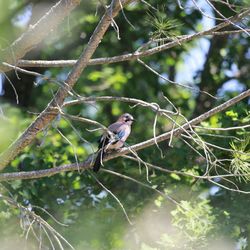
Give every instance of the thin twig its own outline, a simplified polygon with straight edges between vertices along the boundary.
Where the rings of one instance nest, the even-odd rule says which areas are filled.
[[[190,127],[198,124],[217,113],[222,111],[235,104],[245,98],[250,96],[250,90],[248,90],[235,97],[212,109],[205,113],[182,125],[181,127],[174,129],[174,131],[167,132],[145,141],[134,145],[130,147],[130,149],[126,148],[122,149],[118,152],[113,153],[108,155],[104,157],[103,161],[107,161],[123,155],[127,154],[131,152],[130,150],[138,151],[153,145],[155,144],[155,139],[156,139],[158,143],[162,141],[168,140],[173,133],[173,136],[177,136],[183,132],[183,129],[189,129]],[[6,180],[21,179],[27,179],[40,178],[46,176],[50,176],[61,172],[68,171],[76,170],[77,168],[76,164],[68,164],[62,166],[50,169],[34,171],[26,172],[10,173],[6,173],[0,174],[0,181]],[[93,163],[94,155],[90,155],[84,162],[80,162],[78,166],[82,169],[92,168],[91,167]]]
[[[117,202],[121,208],[126,218],[130,225],[134,225],[133,224],[130,219],[123,205],[117,196],[113,194],[113,192],[101,183],[98,179],[93,173],[89,172],[91,175],[101,187],[107,191]]]

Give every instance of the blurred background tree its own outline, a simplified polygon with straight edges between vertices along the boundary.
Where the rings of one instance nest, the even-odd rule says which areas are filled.
[[[219,159],[228,159],[223,166],[224,173],[244,174],[243,178],[229,179],[219,177],[211,182],[205,179],[196,181],[192,174],[201,176],[206,172],[207,161],[194,151],[183,137],[174,138],[170,147],[166,141],[159,144],[164,156],[163,158],[156,146],[147,148],[139,152],[139,156],[145,161],[171,170],[182,171],[191,175],[169,174],[149,168],[148,177],[145,166],[138,167],[138,163],[121,157],[105,163],[105,168],[118,172],[121,177],[102,171],[96,177],[106,188],[96,181],[91,171],[62,173],[41,179],[5,181],[1,183],[1,193],[8,195],[20,204],[33,210],[65,237],[77,249],[249,249],[250,241],[249,187],[250,157],[249,130],[242,128],[228,131],[197,129],[201,137],[209,143],[217,145],[222,148],[213,148],[212,153]],[[189,119],[193,118],[245,90],[250,87],[250,51],[248,31],[229,34],[206,36],[145,58],[144,62],[169,80],[191,86],[193,90],[179,87],[164,80],[134,60],[119,63],[88,66],[73,89],[82,96],[122,96],[140,99],[150,103],[157,103],[163,108],[174,112],[173,107],[166,101],[165,96]],[[115,56],[135,51],[144,44],[151,41],[144,49],[163,44],[172,39],[210,28],[221,22],[222,15],[228,17],[250,6],[246,1],[184,1],[167,3],[163,1],[135,1],[129,4],[115,20],[119,30],[120,40],[114,29],[110,26],[93,58]],[[75,154],[80,162],[96,149],[100,131],[88,132],[95,127],[58,117],[16,158],[5,168],[5,172],[25,171],[47,169],[76,161]],[[37,114],[45,108],[59,87],[51,81],[12,70],[1,74],[0,87],[0,120],[0,153],[27,127]],[[99,21],[106,3],[82,0],[80,4],[48,38],[26,54],[25,59],[60,60],[77,59]],[[129,112],[137,119],[127,144],[132,145],[153,137],[153,126],[156,115],[151,110],[138,106],[133,108],[128,104],[117,101],[83,104],[66,108],[67,113],[83,116],[97,121],[107,126],[124,112]],[[0,0],[0,42],[1,50],[6,47],[48,11],[57,1],[16,0],[8,1]],[[40,235],[44,235],[41,249],[53,249],[40,227],[34,228],[35,232],[29,232],[30,221],[18,226],[20,220],[25,222],[25,218],[18,208],[10,206],[4,200],[0,205],[1,249],[39,249]],[[250,118],[248,98],[224,112],[218,113],[201,124],[206,128],[222,128],[249,125]],[[70,68],[48,67],[32,68],[27,69],[58,80],[65,80]],[[171,128],[173,123],[159,116],[155,133],[160,134]],[[129,224],[118,202],[107,190],[111,191],[122,203],[133,225]],[[249,16],[236,23],[245,29],[249,26]],[[69,226],[61,226],[40,208],[45,209],[59,221]],[[169,195],[177,200],[179,206],[165,198]],[[197,90],[203,90],[219,98],[215,99]],[[218,175],[216,166],[211,169],[210,175]],[[18,106],[12,84],[17,91],[19,102]],[[238,30],[237,26],[230,25],[227,30]],[[130,176],[139,182],[132,181],[123,177]],[[55,249],[61,249],[55,241]],[[196,146],[198,153],[203,149]]]

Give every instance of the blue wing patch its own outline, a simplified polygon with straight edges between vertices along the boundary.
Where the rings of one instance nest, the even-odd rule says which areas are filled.
[[[118,138],[121,139],[123,138],[125,134],[125,130],[122,130],[118,132],[117,135]]]
[[[125,132],[126,131],[122,130],[117,133],[115,133],[115,137],[114,140],[116,140],[111,143],[113,145],[117,143],[118,141],[122,140],[125,134]]]

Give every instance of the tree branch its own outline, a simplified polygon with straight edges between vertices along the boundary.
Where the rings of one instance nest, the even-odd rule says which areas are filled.
[[[145,141],[134,145],[128,148],[125,148],[120,151],[106,156],[103,161],[107,161],[118,157],[124,155],[131,153],[131,151],[138,151],[153,145],[155,144],[155,141],[160,142],[170,139],[171,135],[177,136],[181,134],[185,129],[189,129],[190,126],[193,126],[198,124],[217,113],[222,111],[235,104],[239,102],[243,99],[250,96],[250,90],[248,90],[212,109],[207,112],[184,124],[180,127],[168,132],[164,133],[160,135]],[[12,180],[21,179],[32,179],[44,177],[48,177],[62,172],[72,171],[82,169],[84,170],[92,167],[95,156],[93,153],[84,162],[69,164],[49,169],[33,171],[26,172],[6,173],[0,174],[0,181]]]
[[[136,105],[140,105],[144,107],[149,107],[155,112],[159,112],[159,113],[163,112],[168,113],[172,113],[171,111],[167,111],[160,108],[157,103],[149,103],[139,99],[127,97],[109,96],[91,97],[81,97],[76,100],[73,100],[65,102],[64,103],[62,107],[66,107],[78,104],[84,103],[88,103],[99,101],[108,101],[106,102],[114,101],[130,103],[132,103]]]
[[[122,55],[111,57],[91,59],[88,63],[88,65],[97,65],[115,63],[127,61],[132,60],[136,60],[136,59],[152,55],[163,51],[181,44],[203,36],[210,35],[224,35],[229,33],[227,31],[219,32],[215,32],[231,24],[229,21],[225,21],[208,30],[199,32],[191,35],[185,35],[170,42],[160,46],[155,47],[151,49],[142,51],[137,51],[130,53]],[[22,67],[62,67],[73,66],[76,62],[76,60],[55,60],[51,61],[41,60],[20,60],[17,62],[17,66]],[[248,15],[250,13],[250,9],[247,10],[229,19],[232,21],[237,21]],[[235,33],[240,31],[229,31]]]
[[[108,28],[113,21],[113,19],[119,12],[123,6],[132,0],[113,0],[100,21],[92,35],[86,47],[82,53],[65,81],[66,85],[64,87],[60,87],[54,97],[42,113],[37,117],[35,121],[31,123],[29,127],[22,133],[18,139],[9,146],[9,148],[0,155],[0,170],[4,168],[10,161],[16,157],[21,150],[31,143],[38,133],[50,122],[54,119],[59,111],[58,107],[62,106],[64,99],[67,97],[68,93],[73,87],[88,63],[88,62],[98,46]]]
[[[30,25],[28,30],[24,33],[7,48],[0,52],[0,61],[8,63],[16,66],[18,60],[24,56],[28,52],[49,35],[50,31],[54,30],[62,21],[80,2],[80,0],[61,0],[53,6],[38,22],[33,25]],[[10,70],[10,68],[0,64],[0,71],[5,72]]]

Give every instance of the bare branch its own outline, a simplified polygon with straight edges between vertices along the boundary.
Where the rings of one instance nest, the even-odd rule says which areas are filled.
[[[56,237],[56,240],[59,245],[62,246],[62,242],[64,242],[69,248],[74,250],[74,247],[57,231],[51,226],[42,218],[38,215],[28,206],[24,206],[17,202],[14,198],[4,195],[3,196],[0,192],[0,199],[4,200],[8,203],[7,204],[20,210],[21,216],[20,223],[23,230],[26,231],[26,238],[27,240],[30,230],[31,230],[33,234],[39,243],[39,244],[43,243],[41,241],[41,237],[38,237],[33,227],[33,223],[41,227],[42,225],[47,230],[54,236],[52,237]],[[49,214],[46,210],[42,209],[44,213],[45,212],[54,220],[55,218]],[[64,249],[63,247],[60,249]],[[57,219],[56,222],[58,222]]]
[[[169,200],[176,205],[180,205],[180,203],[178,202],[172,197],[149,185],[144,183],[129,176],[118,173],[117,172],[105,169],[103,169],[104,172],[117,176],[123,178],[127,180],[129,180],[138,184],[154,191],[163,197]]]
[[[66,82],[62,81],[58,81],[58,80],[47,76],[34,71],[27,70],[4,62],[3,61],[2,65],[9,67],[13,69],[17,72],[17,71],[22,73],[25,74],[35,76],[40,78],[40,80],[46,80],[54,83],[61,87],[65,88],[68,92],[69,95],[77,97],[77,98],[80,97],[73,89],[71,91],[67,90],[66,86],[67,87],[69,87]],[[10,81],[7,77],[8,76],[4,73],[6,78]]]
[[[134,145],[129,148],[125,148],[120,151],[106,156],[103,161],[107,161],[118,157],[124,155],[128,154],[132,151],[138,151],[153,145],[155,144],[155,139],[159,144],[159,142],[170,139],[171,135],[177,136],[181,134],[183,130],[187,129],[191,126],[196,125],[217,113],[222,111],[235,104],[239,102],[243,99],[250,96],[250,90],[248,90],[212,109],[207,112],[188,122],[187,122],[180,127],[173,130],[162,134],[158,136],[145,141]],[[68,164],[50,169],[33,171],[26,172],[6,173],[0,174],[0,181],[8,180],[25,179],[29,179],[40,178],[57,174],[62,172],[78,170],[78,167],[84,170],[92,167],[93,161],[96,156],[92,154],[83,162],[79,162],[79,164],[74,163],[72,164]]]
[[[137,60],[137,59],[155,54],[171,48],[180,45],[184,43],[203,36],[214,35],[223,35],[228,34],[229,31],[217,32],[215,32],[225,27],[230,25],[229,21],[225,21],[214,27],[213,28],[190,35],[185,35],[178,37],[172,41],[163,45],[159,46],[143,51],[135,51],[135,52],[117,56],[104,58],[99,58],[93,59],[88,62],[88,65],[95,65],[115,63],[133,60]],[[62,67],[73,66],[76,62],[76,60],[55,60],[51,61],[41,60],[20,60],[17,62],[17,66],[22,67]],[[231,22],[240,20],[246,16],[250,13],[250,9],[247,10],[228,19],[232,21]],[[232,33],[241,32],[239,31],[230,31]]]
[[[109,96],[101,96],[99,97],[81,97],[76,100],[69,101],[65,102],[64,103],[62,107],[66,107],[78,104],[85,103],[92,103],[98,101],[108,101],[106,102],[115,101],[124,102],[128,103],[132,103],[136,105],[139,105],[143,107],[147,107],[151,108],[154,112],[158,112],[159,114],[164,113],[175,114],[174,112],[168,111],[164,109],[159,108],[159,105],[155,103],[149,103],[145,101],[139,99],[127,97]]]
[[[211,127],[211,128],[199,126],[194,126],[195,128],[203,130],[207,130],[222,131],[226,131],[233,130],[244,129],[250,127],[250,125],[243,125],[241,126],[231,127],[225,128],[221,128]]]
[[[189,85],[191,84],[182,84],[171,80],[165,77],[159,73],[151,67],[141,60],[139,59],[136,60],[140,63],[146,68],[152,72],[160,78],[169,83],[176,85],[180,87],[183,87],[188,89],[192,91],[202,93],[207,95],[214,99],[219,99],[209,93],[205,91],[199,90],[199,89],[192,86]]]
[[[91,175],[101,187],[115,199],[121,208],[126,218],[130,225],[133,225],[134,223],[133,224],[129,217],[123,205],[117,196],[109,189],[92,173],[90,173]]]

